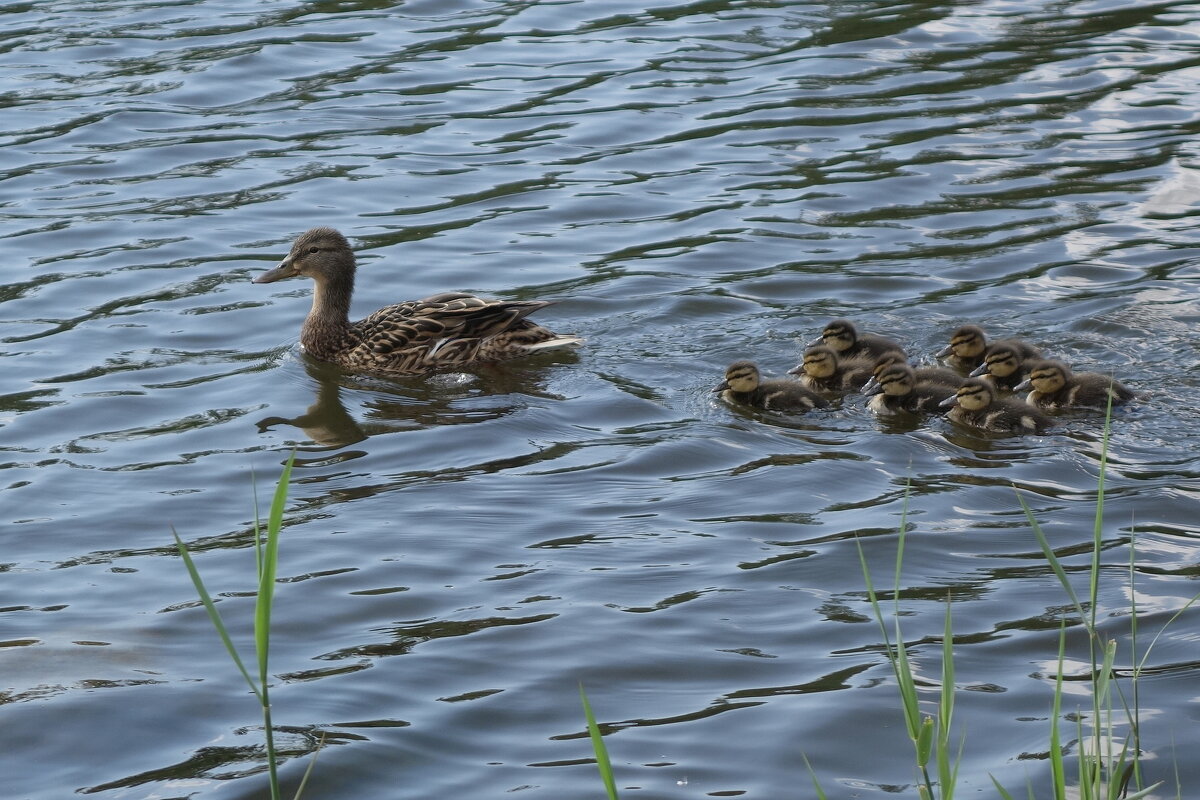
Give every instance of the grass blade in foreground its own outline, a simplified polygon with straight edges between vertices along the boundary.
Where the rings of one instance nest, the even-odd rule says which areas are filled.
[[[598,767],[604,783],[609,800],[618,800],[613,773],[608,753],[583,687],[581,682],[580,687],[580,695],[586,719],[590,737],[596,757]]]
[[[266,546],[262,547],[259,534],[257,507],[255,513],[255,544],[258,587],[255,610],[255,645],[259,675],[258,683],[253,679],[241,659],[186,547],[176,532],[172,529],[177,547],[209,617],[233,660],[259,701],[263,715],[271,796],[272,800],[280,800],[280,791],[268,689],[269,631],[278,557],[278,542],[291,472],[295,457],[294,449],[286,463],[275,492],[269,514]],[[308,777],[306,772],[296,798]]]

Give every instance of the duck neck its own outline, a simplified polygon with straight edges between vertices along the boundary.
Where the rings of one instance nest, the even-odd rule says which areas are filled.
[[[349,318],[349,310],[353,287],[353,274],[341,276],[324,277],[315,281],[312,308],[303,325],[300,338],[305,350],[317,359],[328,360],[346,345],[347,334],[351,329]]]

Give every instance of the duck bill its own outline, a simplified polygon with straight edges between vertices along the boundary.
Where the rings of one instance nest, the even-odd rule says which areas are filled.
[[[825,344],[824,335],[817,337],[806,344],[806,347],[812,347]]]
[[[712,389],[711,392],[721,392],[726,390],[730,388],[728,381],[723,381]]]
[[[861,393],[868,396],[880,393],[882,390],[881,385],[875,377],[873,376],[865,383],[861,390]]]
[[[296,274],[290,257],[283,260],[279,265],[267,272],[253,279],[253,283],[260,284],[270,283],[287,278],[292,277]]]
[[[800,376],[804,374],[805,372],[803,364],[802,364],[788,370],[787,374]]]
[[[958,400],[957,395],[952,395],[939,403],[939,407],[949,408],[957,404]]]
[[[981,364],[969,373],[969,377],[978,377],[983,376],[989,373],[988,365],[985,363]]]
[[[1028,391],[1032,389],[1032,383],[1030,379],[1026,379],[1014,387],[1013,392],[1019,392]]]
[[[953,348],[951,345],[947,345],[936,353],[935,356],[937,358],[945,358],[949,356],[953,353]]]

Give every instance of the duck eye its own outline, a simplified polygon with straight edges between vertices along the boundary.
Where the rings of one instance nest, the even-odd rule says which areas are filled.
[[[314,254],[319,252],[320,248],[316,246],[311,246],[308,250],[309,254]]]

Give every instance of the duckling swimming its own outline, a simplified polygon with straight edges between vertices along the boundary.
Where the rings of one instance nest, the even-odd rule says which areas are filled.
[[[306,352],[316,359],[374,373],[417,374],[439,368],[500,361],[540,351],[573,347],[583,343],[577,336],[559,335],[524,318],[551,303],[544,301],[504,301],[478,298],[466,293],[448,292],[383,308],[352,324],[348,316],[356,269],[354,253],[343,235],[330,227],[316,227],[299,236],[280,265],[256,278],[254,283],[267,283],[298,276],[314,279],[313,305],[301,329],[300,340]]]
[[[868,407],[878,415],[888,415],[904,412],[919,413],[925,411],[936,411],[940,404],[955,393],[955,386],[935,381],[921,380],[917,370],[904,361],[887,365],[876,377],[875,388],[863,390],[871,396]],[[964,380],[956,376],[958,384]]]
[[[946,415],[951,421],[988,431],[1016,433],[1040,433],[1051,424],[1051,419],[1033,406],[1014,398],[999,398],[993,385],[983,378],[968,378],[956,391],[955,395],[941,402],[941,406],[950,408]]]
[[[938,359],[943,359],[954,368],[966,371],[972,370],[980,365],[988,345],[986,335],[980,327],[972,325],[958,327],[953,333],[949,344],[935,355]],[[1038,349],[1018,339],[1004,339],[1005,342],[1017,348],[1023,360],[1040,358],[1041,354]]]
[[[1109,376],[1094,372],[1075,373],[1063,362],[1055,360],[1042,360],[1029,365],[1028,378],[1014,389],[1019,392],[1031,389],[1026,400],[1031,404],[1046,409],[1065,409],[1075,407],[1106,408],[1110,397],[1114,405],[1120,405],[1135,398],[1137,394]]]
[[[953,389],[958,387],[964,379],[960,373],[943,367],[927,366],[913,366],[918,382],[925,382],[943,384]],[[908,364],[907,356],[903,352],[897,351],[892,351],[879,356],[875,362],[872,376],[863,387],[862,392],[870,396],[878,386],[879,377],[887,368],[897,364]]]
[[[721,398],[727,402],[745,405],[772,411],[801,412],[828,406],[828,400],[807,388],[798,381],[785,378],[763,379],[756,364],[749,360],[741,360],[733,363],[726,369],[724,381],[711,391],[720,393]]]
[[[823,344],[833,349],[840,358],[865,357],[874,358],[891,351],[903,352],[903,348],[895,341],[882,336],[866,333],[859,333],[856,327],[851,321],[844,319],[835,319],[826,325],[820,337],[810,343],[810,346]]]
[[[833,348],[823,345],[816,345],[805,350],[802,364],[790,370],[789,374],[798,375],[802,384],[815,391],[830,391],[860,389],[872,376],[872,365],[870,361],[862,358],[840,358]]]
[[[1011,341],[1000,341],[988,346],[983,356],[982,363],[970,373],[970,377],[987,377],[999,390],[1011,391],[1025,378],[1024,359],[1021,350]]]

